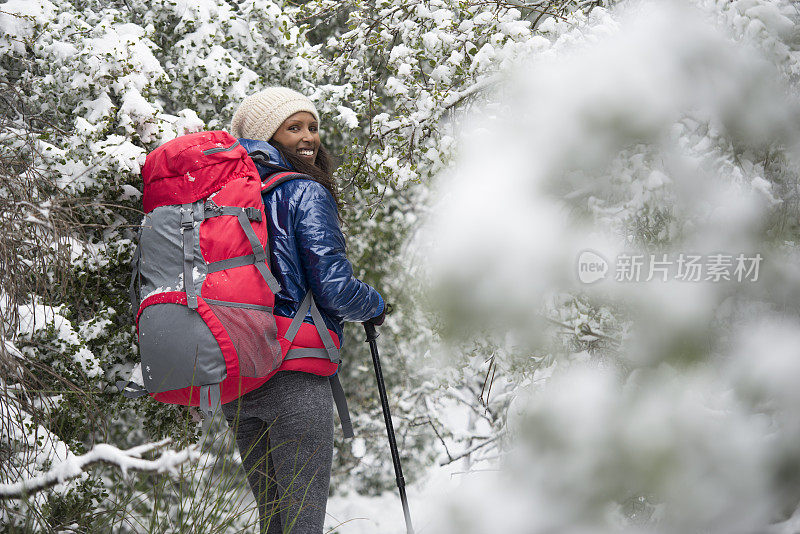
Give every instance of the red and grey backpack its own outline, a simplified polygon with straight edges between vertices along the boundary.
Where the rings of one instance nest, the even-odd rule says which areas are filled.
[[[328,330],[309,290],[294,319],[273,316],[274,298],[281,287],[270,271],[267,228],[261,192],[290,179],[306,177],[295,173],[274,174],[267,184],[262,184],[254,162],[234,137],[220,130],[186,135],[165,143],[147,156],[142,172],[144,218],[132,264],[131,293],[141,357],[141,386],[134,380],[118,384],[128,398],[147,394],[164,403],[196,406],[209,415],[222,403],[227,403],[260,386],[280,369],[302,370],[331,377],[332,389],[346,436],[353,436],[346,404],[336,373],[339,361],[339,339]],[[302,322],[310,309],[314,325]]]

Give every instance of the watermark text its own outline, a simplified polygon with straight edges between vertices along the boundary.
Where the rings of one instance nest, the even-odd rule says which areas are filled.
[[[590,250],[584,250],[578,255],[577,274],[580,281],[587,284],[593,283],[604,279],[612,279],[617,282],[644,282],[659,281],[666,282],[671,280],[689,282],[754,282],[758,281],[760,267],[763,259],[760,253],[747,254],[743,253],[732,254],[718,253],[704,255],[687,253],[661,254],[636,254],[622,253],[616,256],[613,262],[609,262],[600,253]]]

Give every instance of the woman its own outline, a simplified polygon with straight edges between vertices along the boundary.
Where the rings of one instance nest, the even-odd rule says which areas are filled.
[[[319,116],[313,103],[305,96],[288,88],[272,87],[248,97],[241,103],[232,120],[231,132],[250,153],[264,181],[281,171],[296,171],[311,177],[286,181],[263,193],[269,236],[271,268],[282,288],[276,295],[274,311],[280,336],[284,335],[309,291],[325,325],[313,324],[314,306],[306,313],[296,338],[315,339],[319,348],[324,346],[323,336],[329,335],[337,345],[342,336],[342,321],[383,323],[385,303],[377,291],[354,277],[352,267],[346,257],[344,239],[339,226],[338,199],[329,156],[319,140]],[[235,433],[243,464],[258,504],[262,533],[320,534],[323,528],[332,461],[333,437],[332,392],[327,376],[336,371],[336,365],[326,358],[300,357],[286,360],[275,375],[261,387],[222,407],[224,413]]]

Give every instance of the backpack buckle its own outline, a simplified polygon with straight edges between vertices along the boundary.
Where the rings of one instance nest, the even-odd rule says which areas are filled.
[[[243,208],[247,217],[250,221],[261,222],[261,214],[259,209],[254,207]]]
[[[194,220],[193,211],[191,208],[185,209],[187,208],[181,208],[181,227],[184,229],[190,229],[194,227]]]
[[[216,203],[213,199],[209,198],[205,203],[204,206],[204,210],[206,211],[210,211],[218,213],[222,212],[222,208],[218,205]]]

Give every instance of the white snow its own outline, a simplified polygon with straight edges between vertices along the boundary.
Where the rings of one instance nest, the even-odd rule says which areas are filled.
[[[30,336],[38,332],[44,331],[54,327],[56,335],[56,342],[61,344],[65,350],[71,349],[73,353],[70,357],[75,363],[79,364],[83,371],[90,377],[99,377],[102,373],[98,359],[86,348],[79,332],[75,330],[71,322],[60,314],[62,308],[33,303],[35,304],[23,305],[18,307],[19,318],[18,335],[25,336]]]
[[[337,110],[339,114],[337,120],[341,123],[346,127],[350,129],[354,129],[358,127],[359,122],[356,113],[351,109],[345,106],[337,106]]]

